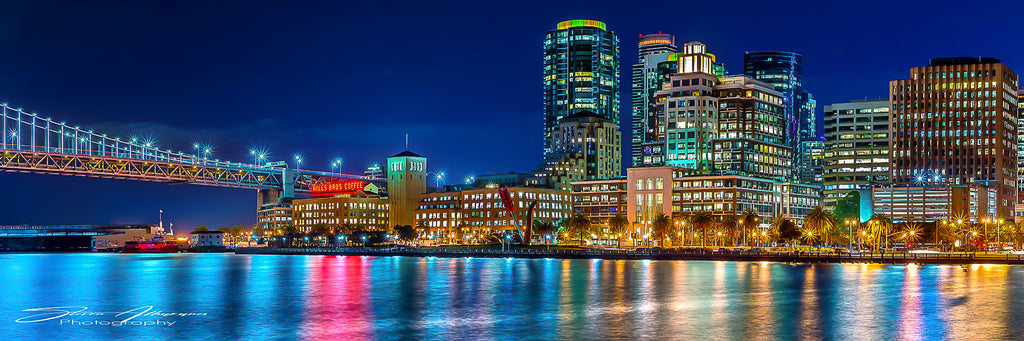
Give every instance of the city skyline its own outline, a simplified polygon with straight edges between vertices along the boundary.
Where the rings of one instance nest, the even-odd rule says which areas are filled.
[[[1012,68],[1020,68],[1021,58],[1013,46],[997,44],[995,39],[965,39],[986,27],[909,34],[910,46],[880,63],[851,70],[863,55],[850,53],[879,45],[865,40],[883,35],[882,29],[838,32],[826,27],[809,31],[807,39],[767,37],[736,39],[743,24],[712,31],[671,19],[630,18],[629,10],[585,14],[568,5],[543,14],[529,13],[521,20],[494,18],[493,26],[516,26],[519,30],[485,27],[486,18],[464,18],[447,23],[428,23],[417,17],[421,11],[471,11],[494,9],[484,6],[421,8],[411,6],[384,14],[369,9],[350,12],[372,14],[347,25],[370,25],[395,15],[409,21],[378,26],[381,32],[361,37],[344,36],[346,26],[311,37],[313,30],[334,23],[326,14],[308,21],[297,17],[313,12],[313,8],[293,8],[280,13],[287,25],[249,26],[253,19],[279,9],[248,7],[234,20],[218,21],[235,6],[215,5],[205,8],[157,8],[142,4],[116,8],[71,4],[48,7],[25,3],[23,8],[5,12],[10,49],[26,53],[2,57],[10,68],[6,82],[0,82],[0,98],[14,106],[93,129],[126,136],[136,132],[155,135],[162,146],[185,151],[197,139],[217,146],[216,158],[245,163],[247,147],[265,145],[277,159],[286,160],[295,152],[302,152],[307,159],[302,168],[330,170],[329,159],[340,156],[346,160],[343,172],[358,174],[368,165],[404,150],[404,133],[411,133],[410,150],[431,158],[431,164],[448,169],[449,183],[458,183],[464,175],[530,171],[540,161],[541,141],[535,138],[542,119],[542,90],[537,84],[544,33],[560,20],[599,19],[620,36],[620,82],[624,81],[639,35],[661,31],[675,35],[678,44],[698,40],[710,45],[732,74],[739,74],[743,51],[780,50],[803,54],[805,87],[815,92],[820,120],[822,105],[885,96],[888,81],[905,78],[906,70],[932,58],[971,55],[995,56]],[[0,201],[10,212],[7,223],[146,223],[154,221],[157,208],[176,213],[175,226],[252,224],[253,191],[39,175],[4,173],[0,184],[18,194]],[[372,53],[316,48],[346,37],[380,50],[379,37],[399,38],[412,27],[451,34],[474,34],[495,39],[468,39],[471,43],[426,39],[411,41],[412,52]],[[406,102],[422,104],[411,108],[380,109],[380,103],[394,95],[393,89],[377,91],[407,73],[417,80],[452,79],[402,94]],[[460,70],[447,63],[466,48],[496,49],[511,44],[516,47],[469,63]],[[158,12],[176,11],[193,15],[194,25],[171,24]],[[621,140],[628,141],[629,101],[619,101]],[[67,208],[66,216],[32,208],[40,203]],[[866,4],[846,10],[882,16]],[[630,84],[620,83],[619,98],[630,98]],[[943,36],[940,45],[914,34]],[[93,17],[106,25],[88,25],[81,17]],[[482,77],[475,69],[505,70]],[[366,114],[375,110],[408,112],[404,114]],[[825,48],[810,48],[832,33]],[[933,15],[959,14],[929,7]],[[512,134],[494,134],[496,125],[509,125],[499,130]],[[413,66],[428,62],[432,67],[401,66],[404,61]],[[296,120],[297,112],[308,113],[305,120]],[[468,155],[492,155],[485,161]],[[141,201],[140,196],[159,199]],[[246,23],[241,29],[231,24]]]

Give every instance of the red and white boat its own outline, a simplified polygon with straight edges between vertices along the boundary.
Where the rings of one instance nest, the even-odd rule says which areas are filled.
[[[166,242],[163,237],[157,236],[150,240],[136,241],[127,241],[120,253],[178,253],[178,246],[173,242]]]

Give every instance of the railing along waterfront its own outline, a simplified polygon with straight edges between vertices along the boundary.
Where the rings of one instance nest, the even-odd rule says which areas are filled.
[[[769,261],[791,263],[894,263],[951,264],[1024,264],[1024,255],[1018,254],[933,253],[865,253],[861,254],[822,252],[778,251],[726,251],[693,249],[671,250],[590,249],[576,250],[557,249],[553,250],[535,249],[460,249],[408,248],[404,247],[386,248],[356,247],[272,248],[237,248],[236,252],[242,254],[277,254],[387,256],[438,257],[526,258],[555,258],[578,259],[582,258],[605,259],[695,260]]]

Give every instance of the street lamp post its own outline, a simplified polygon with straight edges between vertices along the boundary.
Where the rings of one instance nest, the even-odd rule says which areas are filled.
[[[983,218],[982,220],[984,225],[985,231],[984,237],[986,240],[986,246],[985,253],[988,253],[988,247],[987,247],[989,235],[988,226],[989,219],[987,218]]]
[[[741,225],[743,226],[742,233],[744,237],[743,243],[745,247],[745,225],[743,225],[743,219],[739,219],[738,221],[738,225]],[[734,237],[734,245],[736,241]],[[737,226],[737,227],[738,228],[740,226]]]

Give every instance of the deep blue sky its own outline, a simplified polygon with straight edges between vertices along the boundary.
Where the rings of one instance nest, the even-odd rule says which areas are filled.
[[[446,170],[452,183],[467,175],[532,170],[540,160],[542,116],[542,44],[544,33],[564,19],[601,19],[621,37],[621,119],[628,142],[630,64],[635,62],[637,35],[661,31],[677,35],[677,42],[702,40],[731,73],[741,73],[743,51],[786,50],[804,54],[805,86],[817,97],[819,106],[860,98],[885,96],[888,80],[906,77],[911,67],[925,65],[930,57],[995,56],[1014,69],[1024,69],[1019,26],[1023,6],[1015,0],[976,6],[962,1],[815,1],[786,3],[777,1],[632,2],[623,0],[578,2],[524,1],[461,1],[457,2],[391,1],[329,2],[299,5],[292,2],[136,1],[4,1],[0,13],[0,101],[113,135],[154,134],[162,147],[185,151],[195,138],[214,143],[217,158],[245,161],[248,146],[265,145],[277,160],[301,151],[307,160],[303,167],[326,169],[332,156],[345,157],[344,172],[355,173],[404,149],[404,133],[410,133],[410,149],[428,157],[428,168]],[[0,224],[53,224],[156,223],[158,209],[182,231],[201,224],[214,227],[255,222],[255,191],[61,176],[0,173]]]

